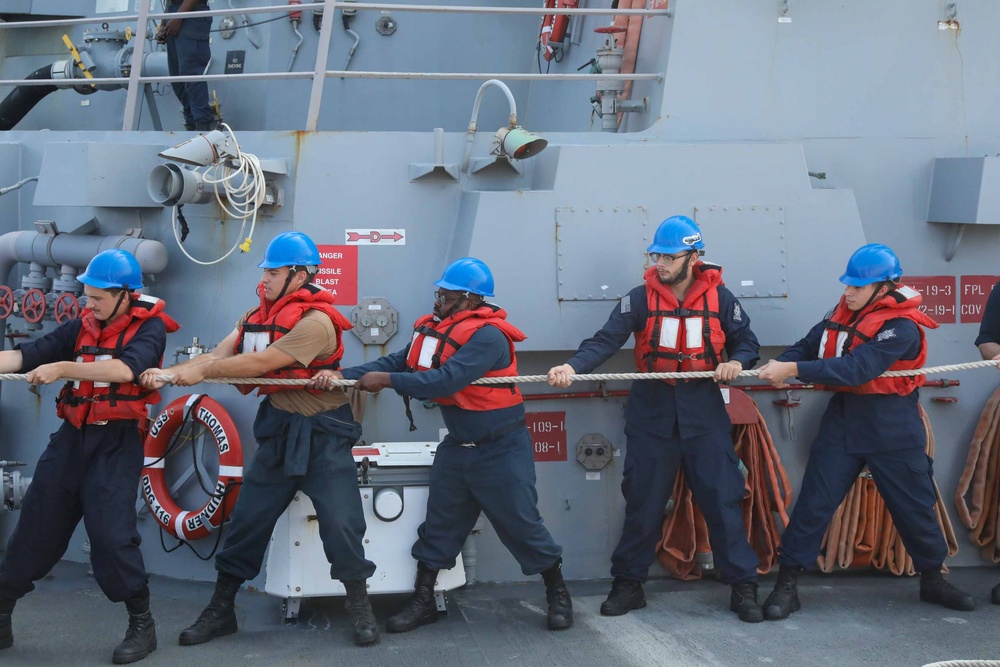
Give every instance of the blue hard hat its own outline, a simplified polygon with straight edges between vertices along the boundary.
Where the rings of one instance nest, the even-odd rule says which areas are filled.
[[[266,249],[264,259],[257,267],[266,269],[295,266],[319,266],[321,262],[320,254],[316,245],[308,236],[300,232],[293,231],[280,234],[271,240]]]
[[[141,267],[134,255],[127,251],[119,249],[109,249],[97,254],[89,263],[84,273],[77,276],[77,280],[86,285],[101,289],[118,289],[135,290],[143,288]]]
[[[691,218],[684,216],[672,216],[663,221],[658,227],[652,244],[647,248],[647,252],[666,254],[672,254],[690,250],[700,250],[704,248],[701,233],[697,225]]]
[[[902,275],[902,270],[898,258],[892,249],[882,244],[867,244],[855,251],[849,260],[845,273],[840,277],[840,282],[844,284],[859,287],[887,280],[897,281]]]
[[[487,265],[479,259],[468,257],[456,260],[445,269],[440,280],[436,281],[435,285],[448,290],[463,291],[488,297],[494,297],[494,279],[491,271]]]

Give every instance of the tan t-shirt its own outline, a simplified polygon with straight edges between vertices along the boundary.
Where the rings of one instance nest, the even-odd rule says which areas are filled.
[[[308,366],[315,359],[321,359],[331,356],[337,349],[336,331],[330,318],[317,310],[310,310],[302,318],[288,333],[276,341],[273,346],[291,357],[304,366]],[[342,388],[316,393],[309,392],[304,387],[270,394],[273,406],[284,411],[309,416],[338,408],[348,402],[348,396]],[[254,309],[250,309],[237,323],[237,328],[241,327]]]

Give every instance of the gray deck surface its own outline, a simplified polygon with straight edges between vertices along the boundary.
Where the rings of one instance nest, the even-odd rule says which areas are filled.
[[[646,585],[649,607],[618,618],[601,617],[598,609],[608,590],[607,581],[571,582],[577,625],[568,631],[554,633],[544,629],[544,596],[542,584],[478,585],[449,594],[450,612],[437,623],[404,635],[384,634],[380,645],[367,648],[354,648],[340,598],[304,600],[298,622],[283,622],[280,599],[247,590],[238,596],[239,633],[196,647],[179,647],[176,634],[195,619],[211,595],[212,585],[152,577],[153,608],[160,646],[142,665],[388,665],[409,667],[459,665],[654,665],[658,666],[736,665],[920,665],[945,659],[1000,659],[1000,607],[989,603],[989,589],[997,582],[1000,570],[986,567],[960,569],[949,576],[955,583],[975,592],[978,608],[972,613],[954,612],[918,601],[918,581],[868,573],[805,576],[799,586],[804,609],[785,621],[743,624],[728,609],[728,588],[713,581],[685,582],[659,579]],[[108,603],[82,565],[62,562],[14,612],[15,647],[0,653],[0,666],[91,665],[110,664],[110,652],[122,637],[126,624],[124,607]],[[375,612],[382,623],[405,600],[405,596],[374,597]],[[775,581],[773,574],[763,579],[762,592],[766,595]]]

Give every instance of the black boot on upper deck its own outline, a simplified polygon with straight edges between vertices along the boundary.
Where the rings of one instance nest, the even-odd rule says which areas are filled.
[[[801,568],[795,565],[781,565],[775,587],[763,604],[763,615],[766,620],[780,620],[786,618],[793,612],[798,611],[801,607],[797,590],[797,578]]]
[[[353,629],[353,640],[356,645],[363,646],[373,644],[379,641],[379,632],[375,617],[373,613],[367,591],[366,580],[344,580],[342,582],[346,591],[346,599],[345,608],[348,613]]]
[[[398,633],[411,631],[419,626],[436,622],[439,615],[434,593],[434,587],[438,571],[426,568],[423,564],[418,562],[418,565],[413,594],[404,610],[389,618],[386,628],[391,632]]]
[[[940,605],[957,611],[971,611],[975,609],[975,601],[972,595],[959,589],[945,579],[939,568],[921,572],[920,587],[920,600]]]
[[[546,587],[547,609],[547,625],[550,630],[560,630],[570,628],[573,624],[573,611],[571,598],[562,576],[561,569],[562,559],[560,558],[553,566],[541,573]]]
[[[207,642],[215,638],[235,633],[238,629],[234,603],[236,595],[244,580],[220,571],[214,593],[208,605],[193,625],[183,630],[179,637],[179,645],[195,645]]]
[[[731,586],[731,593],[730,610],[738,614],[741,621],[754,623],[764,621],[763,611],[758,599],[758,584],[754,581],[736,583]]]

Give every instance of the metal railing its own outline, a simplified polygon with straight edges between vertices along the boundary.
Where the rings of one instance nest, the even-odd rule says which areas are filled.
[[[86,84],[117,84],[126,86],[126,100],[122,126],[123,131],[136,130],[139,98],[142,85],[158,83],[225,80],[308,79],[312,82],[305,130],[315,131],[318,125],[324,82],[327,77],[375,79],[474,80],[496,79],[530,81],[557,80],[662,80],[663,73],[602,74],[550,73],[543,74],[490,72],[477,73],[435,72],[394,72],[327,70],[327,59],[331,41],[334,15],[337,9],[343,7],[359,11],[383,11],[518,15],[546,15],[555,14],[578,15],[671,16],[668,9],[647,9],[508,7],[431,5],[415,5],[384,3],[346,2],[339,0],[324,0],[294,6],[295,11],[323,9],[314,69],[310,71],[292,72],[264,72],[213,75],[209,74],[161,77],[141,76],[141,67],[132,67],[128,78],[88,78],[59,84],[63,86]],[[177,14],[150,12],[148,3],[140,1],[138,13],[100,17],[14,22],[0,22],[0,30],[130,22],[134,20],[143,29],[137,30],[132,62],[141,64],[146,46],[145,35],[149,20],[177,18]],[[286,13],[290,11],[288,4],[238,8],[239,14]],[[185,13],[185,18],[231,15],[234,9],[227,8]],[[0,80],[0,86],[53,85],[52,80]]]

